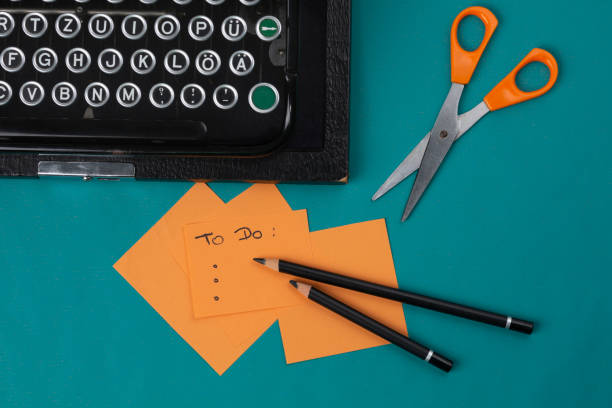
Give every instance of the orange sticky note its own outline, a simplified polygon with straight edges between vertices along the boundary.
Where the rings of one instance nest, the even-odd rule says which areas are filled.
[[[283,210],[291,210],[274,185],[253,185],[226,206],[206,184],[195,184],[168,212],[154,227],[150,230],[115,264],[115,268],[202,358],[220,375],[228,369],[277,319],[277,311],[263,311],[199,320],[193,319],[190,291],[188,278],[162,241],[164,239],[170,242],[180,239],[181,252],[175,253],[176,257],[185,259],[183,243],[182,227],[184,223],[203,218],[235,206],[241,212],[245,207],[249,196],[258,199],[265,194],[269,199],[263,200],[263,206],[258,208],[257,201],[250,206],[251,211],[276,209]]]
[[[188,224],[195,223],[218,217],[225,212],[239,214],[252,214],[262,212],[291,211],[290,207],[276,186],[271,184],[254,184],[232,200],[225,207],[223,201],[205,184],[197,182],[160,221],[160,227],[158,231],[160,237],[182,269],[187,274],[187,265],[185,245],[183,233],[183,226]]]
[[[188,279],[160,241],[154,227],[137,242],[114,266],[115,268],[191,347],[220,375],[224,373],[261,335],[276,319],[276,315],[268,312],[255,312],[248,315],[239,315],[197,320],[193,318],[189,284]],[[234,338],[228,336],[224,325],[244,327],[242,331],[234,333]],[[243,337],[236,338],[236,334]]]
[[[194,313],[195,318],[215,316],[288,306],[303,303],[303,299],[287,285],[287,277],[273,271],[260,268],[252,259],[267,254],[307,258],[311,256],[308,222],[306,211],[289,212],[253,215],[233,218],[222,217],[202,223],[188,225],[184,227]]]
[[[188,276],[186,253],[183,232],[183,225],[199,222],[225,214],[255,214],[264,212],[291,211],[290,207],[276,186],[271,184],[253,184],[226,205],[216,195],[206,184],[197,184],[185,194],[159,222],[160,228],[156,230],[176,261],[180,265],[186,276]],[[251,319],[243,315],[220,320],[219,324],[228,335],[231,342],[237,345],[250,344],[252,336],[258,336],[276,320],[278,314],[274,311],[258,312],[267,316]],[[260,320],[264,323],[265,327],[261,327]]]
[[[225,204],[210,188],[207,184],[201,183],[196,183],[158,222],[155,232],[170,252],[173,257],[186,274],[185,248],[184,250],[182,229],[183,225],[203,219],[203,218],[212,216],[225,208]]]
[[[384,220],[375,220],[311,233],[312,258],[303,264],[317,268],[390,286],[397,287],[397,281]],[[293,363],[388,344],[388,342],[347,320],[309,300],[308,303],[301,306],[286,308],[279,311],[279,322],[287,363]],[[310,282],[316,287],[352,307],[402,333],[407,334],[405,319],[401,303],[314,282]],[[288,260],[302,262],[296,258],[288,258]]]

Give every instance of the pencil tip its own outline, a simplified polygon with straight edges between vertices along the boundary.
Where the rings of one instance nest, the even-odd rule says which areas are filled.
[[[292,286],[296,288],[298,287],[298,283],[294,280],[290,280],[289,282]]]
[[[263,265],[265,265],[265,259],[261,258],[253,258],[253,261],[257,262]]]

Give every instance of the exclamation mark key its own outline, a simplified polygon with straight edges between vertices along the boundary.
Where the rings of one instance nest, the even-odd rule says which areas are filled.
[[[180,95],[181,103],[187,108],[192,109],[196,109],[203,105],[204,101],[205,103],[206,94],[204,90],[200,85],[196,84],[187,84],[182,90]]]

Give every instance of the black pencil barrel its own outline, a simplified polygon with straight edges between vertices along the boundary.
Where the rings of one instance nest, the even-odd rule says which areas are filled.
[[[452,361],[438,354],[390,328],[320,291],[315,288],[310,288],[309,298],[322,306],[342,316],[356,324],[368,330],[390,342],[400,347],[446,372],[450,371],[453,365]]]
[[[369,294],[432,310],[516,331],[529,334],[533,331],[533,323],[528,321],[513,318],[509,316],[490,312],[418,294],[349,277],[328,272],[280,260],[279,265],[279,271],[285,273],[307,279]]]

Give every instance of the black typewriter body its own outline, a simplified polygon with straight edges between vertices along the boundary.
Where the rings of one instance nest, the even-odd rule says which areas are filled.
[[[290,21],[295,0],[54,0],[3,0],[0,9],[0,149],[69,152],[103,152],[148,153],[256,155],[269,153],[282,144],[291,125],[295,83],[295,59],[290,48],[293,25]]]
[[[25,177],[68,175],[90,178],[134,177],[138,179],[316,181],[346,182],[348,174],[350,39],[350,0],[0,0],[0,176]]]

